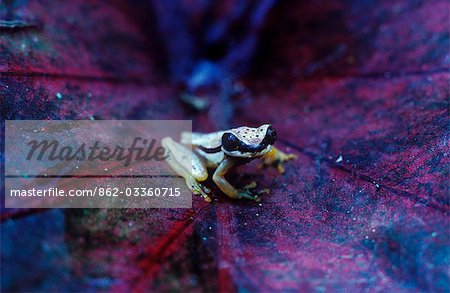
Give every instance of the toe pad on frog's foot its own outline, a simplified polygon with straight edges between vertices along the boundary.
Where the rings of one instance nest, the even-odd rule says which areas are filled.
[[[212,202],[211,198],[208,196],[203,196],[204,201],[209,202],[209,203]]]

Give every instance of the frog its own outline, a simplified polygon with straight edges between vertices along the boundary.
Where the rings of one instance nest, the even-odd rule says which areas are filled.
[[[202,196],[206,202],[212,202],[209,194],[211,190],[202,183],[208,179],[209,171],[212,171],[212,180],[223,193],[233,199],[246,199],[260,201],[260,195],[268,192],[267,188],[256,192],[255,189],[257,184],[253,182],[241,188],[235,188],[224,176],[238,166],[249,162],[255,159],[261,159],[263,164],[259,166],[276,166],[280,174],[284,173],[283,162],[296,159],[296,155],[283,152],[274,146],[277,136],[277,132],[271,124],[264,124],[258,127],[242,126],[226,130],[208,133],[190,132],[182,132],[180,142],[176,142],[170,137],[163,138],[160,144],[164,147],[166,154],[166,161],[173,171],[184,178],[188,187],[194,194]]]

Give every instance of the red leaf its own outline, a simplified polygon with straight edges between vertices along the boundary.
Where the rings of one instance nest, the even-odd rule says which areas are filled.
[[[2,286],[12,291],[108,289],[118,291],[217,291],[396,290],[443,291],[449,288],[448,162],[448,66],[448,3],[444,1],[321,1],[291,1],[277,4],[269,15],[255,58],[255,71],[241,80],[246,89],[235,100],[234,125],[272,123],[278,131],[277,147],[299,155],[298,159],[285,165],[286,173],[279,176],[275,170],[259,170],[252,164],[242,166],[239,173],[229,177],[237,186],[255,180],[272,191],[259,203],[230,200],[215,191],[218,201],[208,204],[196,197],[192,210],[84,210],[46,211],[33,215],[31,211],[2,211]],[[159,76],[157,60],[163,55],[158,49],[157,36],[145,34],[140,25],[147,23],[145,5],[133,7],[119,1],[91,3],[65,2],[54,5],[38,1],[29,3],[13,1],[18,6],[5,6],[3,14],[11,10],[11,16],[36,20],[40,26],[15,32],[9,31],[1,35],[2,121],[9,119],[192,119],[197,130],[210,131],[214,122],[205,114],[194,115],[183,109],[168,78]],[[42,226],[49,218],[55,225]]]

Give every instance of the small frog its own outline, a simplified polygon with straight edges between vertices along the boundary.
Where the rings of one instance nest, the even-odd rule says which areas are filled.
[[[259,201],[258,195],[263,192],[253,192],[250,190],[256,187],[256,183],[252,183],[241,189],[236,189],[225,179],[225,175],[234,167],[248,162],[257,158],[261,158],[264,165],[276,165],[280,173],[284,172],[282,165],[284,161],[297,158],[292,154],[287,154],[279,150],[273,146],[277,136],[275,129],[269,124],[265,124],[257,128],[253,128],[244,126],[228,130],[204,134],[205,133],[197,133],[183,132],[181,135],[181,144],[176,142],[172,138],[167,137],[162,140],[162,145],[165,149],[168,156],[167,161],[171,168],[178,174],[184,177],[188,186],[194,194],[201,194],[207,202],[212,201],[207,194],[211,191],[200,183],[208,178],[208,169],[215,170],[213,174],[212,178],[215,183],[225,194],[231,198],[238,199],[244,198]]]

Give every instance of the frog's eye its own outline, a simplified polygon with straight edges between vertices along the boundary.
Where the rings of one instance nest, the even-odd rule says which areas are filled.
[[[274,144],[277,137],[277,134],[275,129],[270,125],[267,129],[266,136],[265,135],[264,141],[271,145],[273,145]]]
[[[233,134],[231,133],[224,133],[222,137],[222,144],[223,148],[227,151],[234,151],[239,149],[240,140]]]

